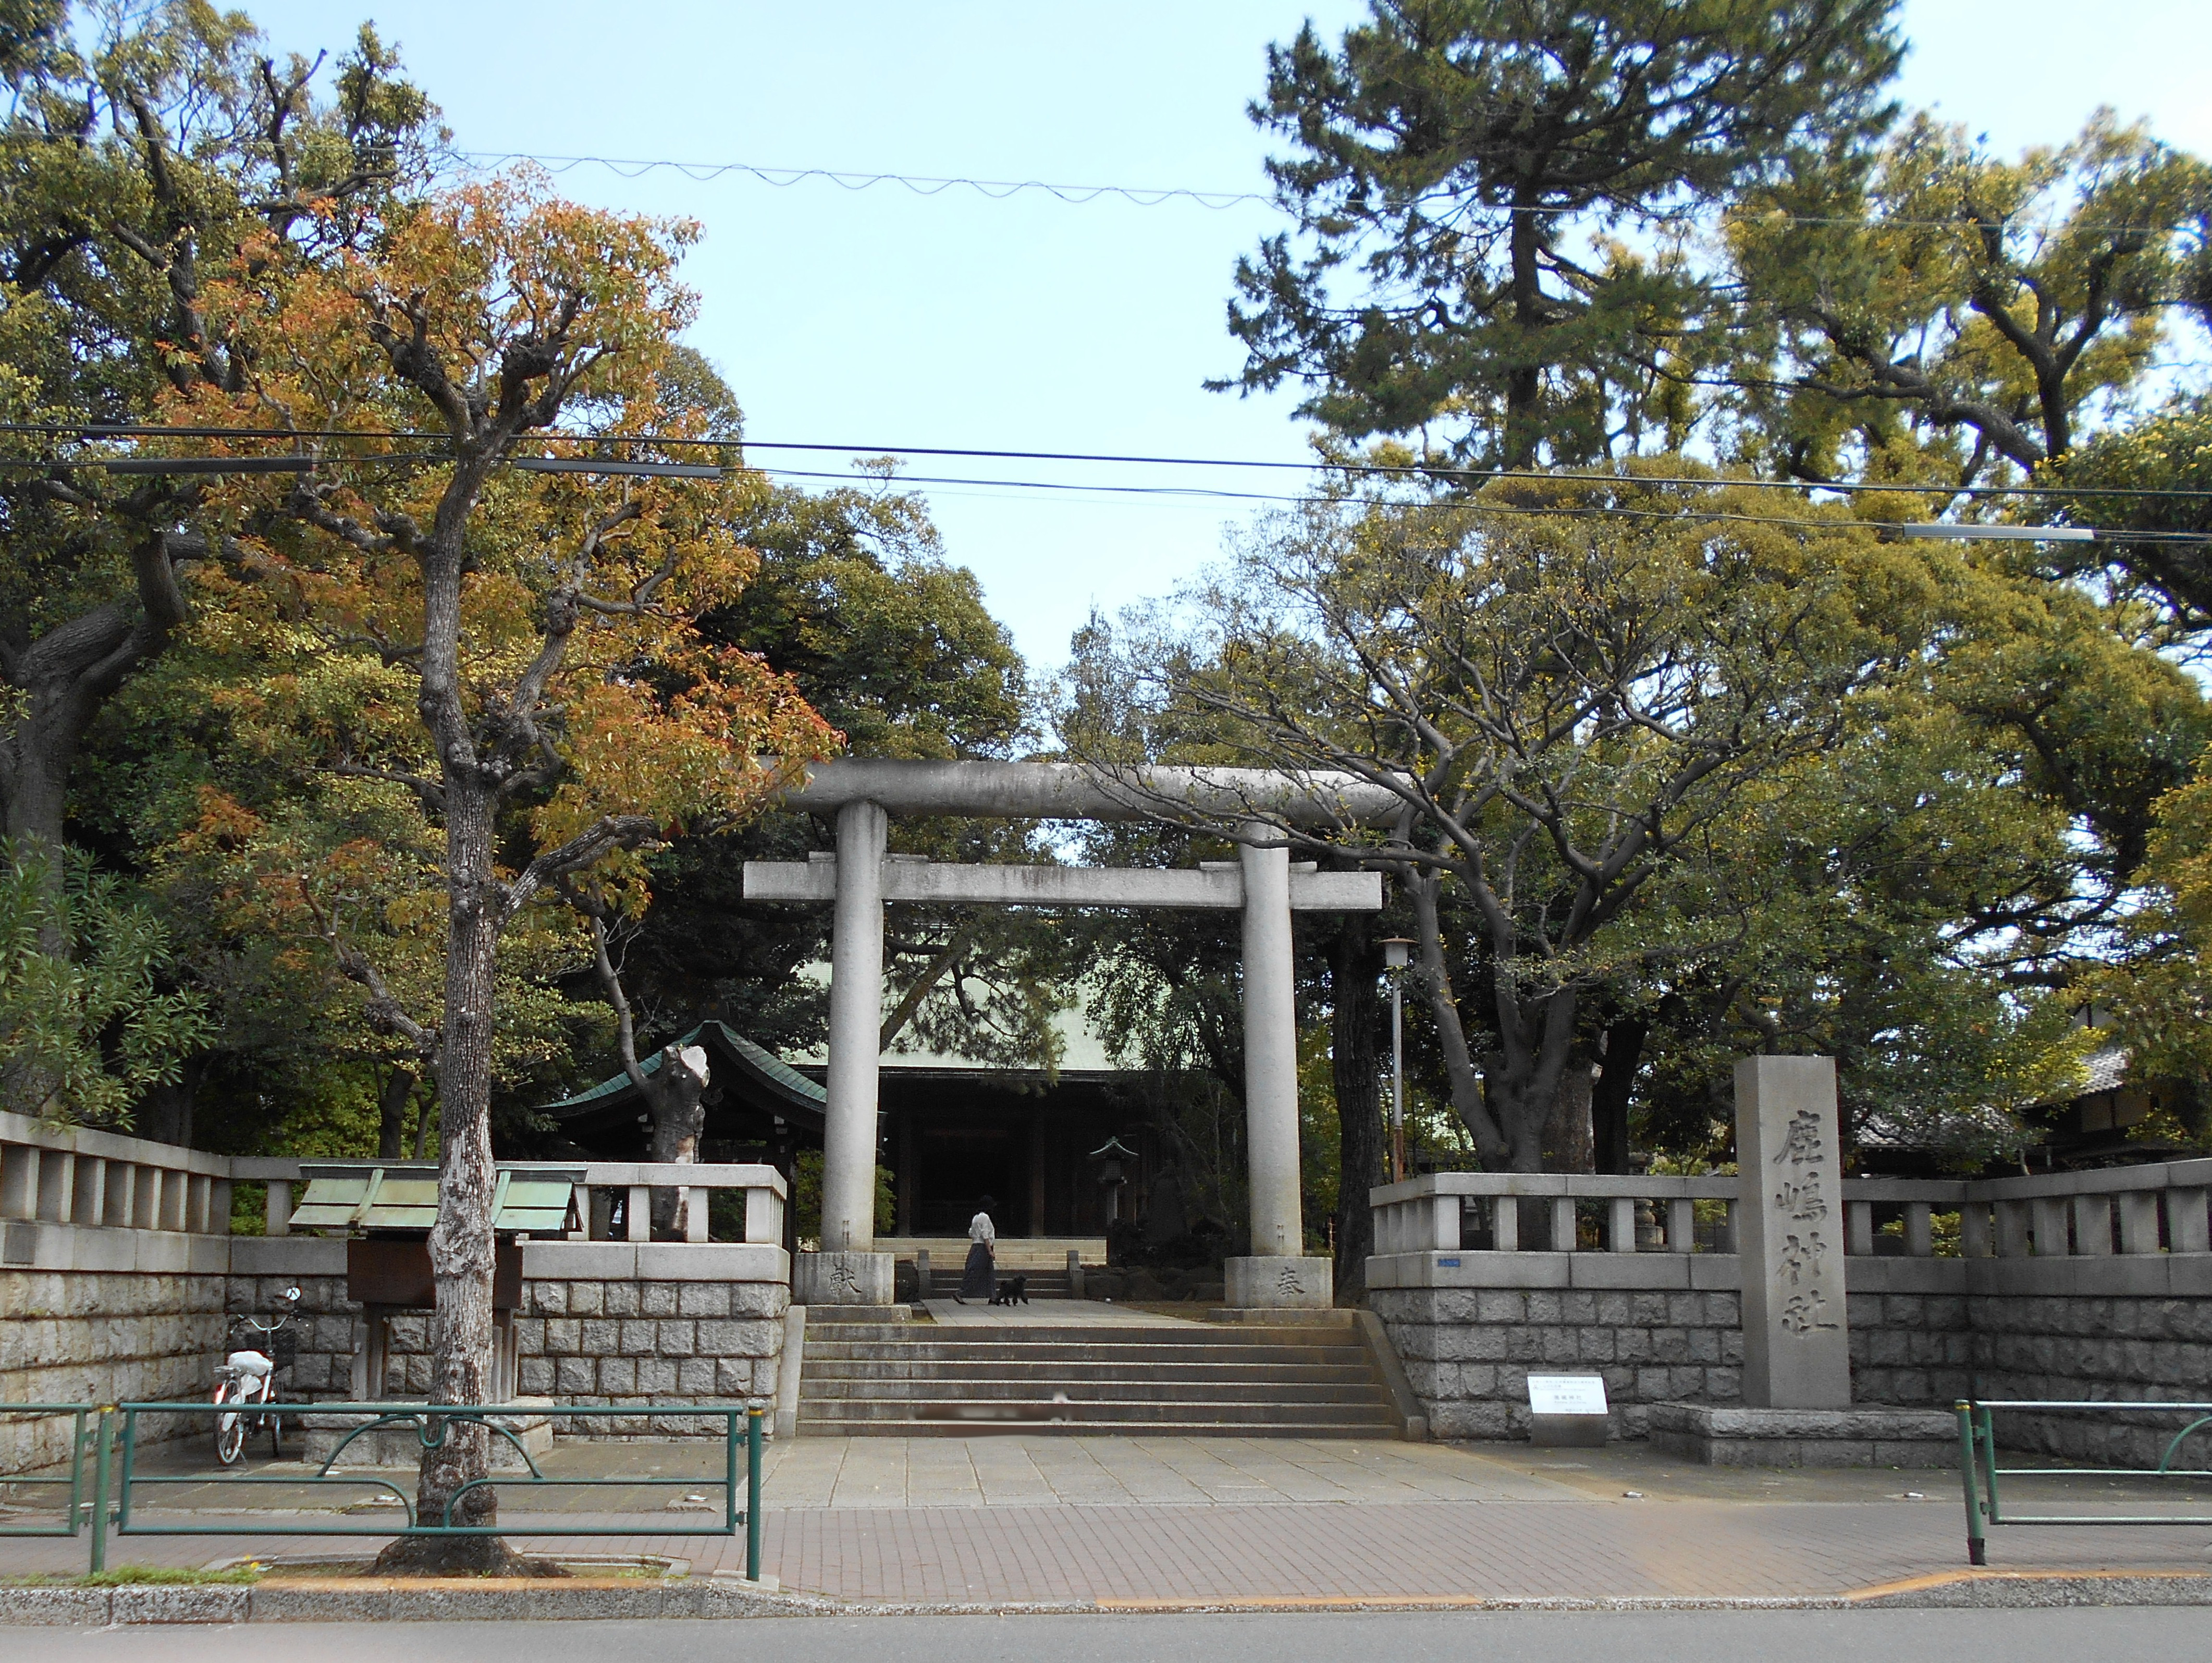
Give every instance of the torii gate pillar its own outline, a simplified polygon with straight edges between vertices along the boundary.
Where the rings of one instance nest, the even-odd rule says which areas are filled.
[[[1251,1255],[1225,1263],[1225,1301],[1231,1308],[1259,1309],[1330,1306],[1333,1299],[1333,1263],[1304,1255],[1302,1212],[1295,995],[1288,849],[1241,845],[1243,977]],[[1250,825],[1245,832],[1256,838],[1269,836],[1268,828]]]
[[[860,800],[836,811],[837,873],[834,899],[820,1252],[799,1256],[793,1302],[808,1305],[854,1305],[888,1307],[893,1304],[895,1267],[891,1254],[875,1252],[873,1227],[883,993],[884,862],[887,841],[887,812],[877,802]]]

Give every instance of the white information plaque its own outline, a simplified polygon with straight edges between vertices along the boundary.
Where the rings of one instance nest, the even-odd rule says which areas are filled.
[[[1603,1416],[1608,1413],[1603,1379],[1595,1375],[1528,1375],[1527,1380],[1530,1410],[1537,1415]]]

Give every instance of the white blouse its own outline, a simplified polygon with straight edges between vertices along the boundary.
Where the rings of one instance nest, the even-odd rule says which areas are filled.
[[[995,1228],[988,1213],[980,1211],[972,1218],[969,1234],[971,1243],[992,1246],[995,1245]]]

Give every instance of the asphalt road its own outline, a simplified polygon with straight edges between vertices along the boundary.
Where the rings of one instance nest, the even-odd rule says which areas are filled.
[[[7,1663],[236,1663],[243,1656],[314,1660],[314,1663],[541,1663],[588,1655],[594,1663],[722,1663],[750,1651],[790,1663],[1130,1663],[1188,1659],[1212,1663],[1333,1663],[1364,1652],[1400,1663],[1466,1663],[1469,1654],[1504,1656],[1516,1663],[1832,1663],[1852,1648],[1899,1657],[1991,1655],[2012,1663],[2081,1663],[2105,1658],[2156,1658],[2166,1663],[2212,1660],[2212,1614],[2199,1607],[1972,1611],[1372,1613],[1190,1616],[1087,1615],[765,1619],[740,1622],[459,1623],[440,1624],[272,1624],[251,1628],[15,1629],[0,1636]]]

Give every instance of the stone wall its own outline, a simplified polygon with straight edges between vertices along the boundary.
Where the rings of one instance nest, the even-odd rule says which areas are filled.
[[[1732,1292],[1645,1289],[1370,1289],[1369,1302],[1388,1328],[1413,1386],[1428,1410],[1432,1437],[1516,1440],[1528,1435],[1526,1376],[1531,1373],[1596,1374],[1603,1377],[1620,1436],[1644,1438],[1649,1404],[1686,1398],[1721,1403],[1740,1402],[1742,1346],[1737,1295]]]
[[[0,1408],[9,1403],[103,1403],[203,1398],[209,1393],[224,1337],[224,1239],[161,1231],[93,1230],[48,1224],[36,1227],[40,1239],[33,1264],[0,1270]],[[22,1471],[68,1459],[71,1420],[0,1415],[0,1472]]]
[[[637,1406],[774,1399],[788,1298],[783,1250],[758,1245],[560,1242],[526,1244],[522,1307],[514,1316],[519,1396]],[[285,1285],[301,1288],[301,1346],[290,1385],[301,1394],[325,1400],[351,1396],[361,1308],[346,1299],[343,1241],[293,1238],[236,1240],[228,1295],[233,1312],[265,1312]],[[429,1388],[434,1317],[425,1311],[392,1318],[386,1376],[375,1396],[420,1399]],[[722,1421],[674,1416],[562,1423],[562,1436],[721,1435]]]
[[[1644,1438],[1651,1404],[1674,1400],[1740,1404],[1742,1346],[1733,1255],[1489,1254],[1469,1251],[1457,1255],[1394,1256],[1382,1277],[1431,1286],[1370,1286],[1369,1304],[1383,1320],[1438,1438],[1516,1439],[1528,1436],[1526,1378],[1530,1372],[1597,1374],[1605,1380],[1617,1436]],[[1944,1408],[1963,1396],[2053,1399],[2212,1399],[2212,1254],[2090,1259],[1849,1259],[1847,1268],[1852,1396],[1855,1402]],[[2179,1423],[2171,1415],[2148,1424],[2021,1413],[2000,1417],[2002,1446],[2093,1461],[2154,1465]],[[1482,1287],[1466,1283],[1511,1277],[1565,1283],[1580,1277],[1667,1283],[1640,1288]],[[2186,1453],[2197,1465],[2212,1465],[2212,1436],[2202,1435]]]

